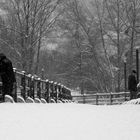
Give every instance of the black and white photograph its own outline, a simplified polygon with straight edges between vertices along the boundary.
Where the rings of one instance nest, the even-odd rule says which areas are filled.
[[[4,140],[140,140],[140,0],[0,0],[0,139]]]

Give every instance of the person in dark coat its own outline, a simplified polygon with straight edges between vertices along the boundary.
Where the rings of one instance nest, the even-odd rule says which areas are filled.
[[[13,97],[13,94],[12,93],[14,85],[16,82],[15,74],[14,73],[12,63],[3,53],[0,53],[0,74],[2,82],[2,96],[3,96],[2,100],[4,101],[4,97],[5,95],[9,95]]]
[[[133,72],[129,75],[128,80],[128,88],[130,92],[130,99],[136,99],[137,95],[137,84],[136,75],[136,71],[134,70],[131,71]]]

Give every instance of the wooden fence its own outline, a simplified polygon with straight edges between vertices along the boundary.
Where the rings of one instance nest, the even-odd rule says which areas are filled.
[[[129,93],[130,92],[120,92],[118,93],[103,93],[89,94],[83,95],[73,96],[73,100],[77,101],[79,103],[89,104],[98,105],[111,105],[120,104],[124,102],[125,101],[130,100]]]

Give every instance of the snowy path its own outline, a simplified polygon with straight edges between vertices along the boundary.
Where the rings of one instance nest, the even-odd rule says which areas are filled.
[[[105,106],[84,105],[80,104],[10,104],[0,104],[0,139],[3,140],[140,140],[140,105],[127,105]]]

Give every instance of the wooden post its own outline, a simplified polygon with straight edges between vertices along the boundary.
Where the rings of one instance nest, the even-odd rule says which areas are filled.
[[[124,99],[126,102],[126,97],[127,85],[127,78],[126,65],[126,61],[124,61],[124,80],[125,90]]]
[[[49,104],[49,81],[50,80],[46,79],[45,84],[45,94],[44,97],[45,95],[45,99]]]
[[[83,104],[85,104],[85,94],[83,94]]]
[[[60,98],[60,89],[61,87],[59,82],[57,85],[57,94],[59,100]]]
[[[21,76],[21,87],[22,87],[21,91],[21,95],[24,99],[25,101],[26,97],[26,78],[25,71],[22,71],[23,74]]]
[[[54,95],[56,103],[57,103],[57,98],[58,100],[57,93],[57,82],[55,82],[54,85]]]
[[[13,97],[15,102],[17,102],[17,80],[16,82],[13,88],[14,88],[13,95],[14,93]],[[16,78],[16,73],[17,69],[15,68],[13,68],[15,76]]]
[[[30,97],[31,97],[31,76],[32,78],[31,74],[28,74],[28,81],[27,85],[28,87],[27,92],[27,96]]]
[[[40,100],[41,98],[41,79],[39,77],[37,80],[37,96]]]
[[[50,81],[50,99],[53,98],[54,98],[54,82],[52,81]]]
[[[112,105],[112,94],[110,92],[110,105]]]
[[[125,91],[126,93],[127,87],[127,80],[126,67],[126,62],[124,62],[124,79]]]
[[[96,105],[98,105],[98,99],[99,97],[97,92],[96,97]]]
[[[136,49],[136,65],[137,77],[137,84],[139,81],[139,51],[140,50]]]
[[[31,88],[30,86],[31,92],[31,98],[35,99],[34,98],[34,93],[35,95],[34,89],[35,85],[33,84],[35,84],[34,80],[34,76],[32,76],[31,79],[31,86],[30,84]]]

